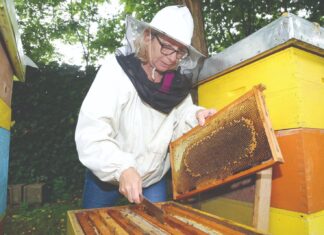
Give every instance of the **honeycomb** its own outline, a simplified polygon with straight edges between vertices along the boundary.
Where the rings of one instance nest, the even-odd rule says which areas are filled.
[[[249,95],[239,99],[212,117],[204,127],[197,127],[183,137],[171,144],[171,151],[173,182],[175,194],[185,194],[191,191],[199,191],[199,188],[205,188],[209,185],[212,186],[218,184],[235,175],[246,171],[267,161],[272,159],[273,154],[271,149],[266,131],[267,126],[264,123],[264,113],[260,111],[259,105],[264,103],[258,101],[254,91]]]

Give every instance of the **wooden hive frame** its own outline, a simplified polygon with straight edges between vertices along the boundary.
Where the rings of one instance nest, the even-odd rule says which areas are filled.
[[[274,132],[272,128],[262,92],[265,89],[262,85],[258,85],[248,92],[216,113],[216,114],[207,120],[204,126],[197,126],[170,144],[170,153],[172,173],[173,197],[175,200],[189,197],[196,194],[218,186],[262,170],[271,166],[277,162],[283,162],[282,155]],[[187,187],[185,182],[188,177],[188,164],[185,160],[186,155],[188,157],[195,158],[193,156],[189,155],[193,148],[192,146],[200,144],[205,140],[210,139],[211,133],[217,134],[221,129],[219,126],[221,118],[223,124],[229,125],[226,117],[231,115],[234,111],[232,110],[244,110],[238,107],[252,98],[255,103],[256,109],[251,111],[253,115],[257,115],[257,121],[252,121],[247,119],[253,128],[255,128],[257,133],[255,136],[265,135],[261,137],[266,140],[268,147],[264,147],[267,153],[270,158],[254,165],[230,174],[220,178],[216,178],[212,176],[210,178],[199,181],[200,174],[192,175],[188,178],[198,178],[198,180],[191,180]],[[208,166],[203,161],[203,156],[199,156],[198,160],[194,163],[201,163],[204,167]],[[208,165],[209,170],[214,168],[212,165]],[[259,144],[255,141],[254,141],[256,145]],[[222,169],[226,169],[225,165]],[[199,161],[201,157],[202,162]],[[209,162],[207,164],[214,164]],[[207,142],[211,145],[211,142]]]
[[[153,216],[148,213],[142,205],[120,206],[119,207],[68,211],[68,229],[67,234],[89,235],[108,234],[123,235],[130,234],[134,235],[151,234],[161,235],[168,234],[176,235],[189,234],[204,235],[211,234],[244,235],[258,235],[262,234],[254,229],[195,209],[172,202],[166,202],[156,204],[165,212],[165,223],[161,223]]]

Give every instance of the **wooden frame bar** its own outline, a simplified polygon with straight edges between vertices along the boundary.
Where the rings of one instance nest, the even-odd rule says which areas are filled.
[[[198,235],[215,234],[220,233],[226,235],[260,235],[261,233],[250,227],[244,226],[198,210],[173,202],[157,203],[165,213],[165,222],[161,223],[153,216],[149,214],[142,205],[136,205],[122,206],[110,208],[91,209],[72,211],[68,211],[68,235],[77,235],[82,234],[86,235],[99,234],[113,234],[117,235],[134,234],[162,234],[171,235],[194,234]]]

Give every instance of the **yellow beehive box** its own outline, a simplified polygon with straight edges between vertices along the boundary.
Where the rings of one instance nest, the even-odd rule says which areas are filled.
[[[208,107],[213,107],[220,109],[241,95],[255,85],[261,83],[265,85],[267,89],[264,92],[273,127],[275,130],[304,127],[311,128],[324,128],[324,109],[322,108],[324,104],[324,58],[311,52],[291,46],[248,64],[235,70],[229,72],[217,77],[209,79],[198,87],[199,104]]]
[[[275,235],[319,235],[323,234],[324,228],[324,210],[310,214],[306,213],[298,212],[270,207],[270,221],[268,234]],[[251,226],[252,222],[253,209],[253,205],[252,203],[240,201],[222,197],[210,199],[201,204],[201,210],[228,220]]]

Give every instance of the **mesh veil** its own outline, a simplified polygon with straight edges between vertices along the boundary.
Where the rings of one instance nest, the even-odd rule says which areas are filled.
[[[137,48],[136,48],[134,43],[137,38],[143,35],[144,31],[149,28],[160,33],[165,35],[170,38],[180,43],[185,45],[185,44],[176,40],[169,35],[151,26],[148,23],[140,21],[136,19],[131,16],[126,16],[126,33],[125,37],[126,41],[126,45],[118,49],[116,53],[121,53],[125,55],[128,55],[136,52]],[[200,52],[190,45],[186,45],[189,51],[189,56],[179,62],[178,69],[180,69],[180,73],[184,75],[195,84],[198,76],[198,71],[199,71],[204,58],[204,55],[200,53]]]

